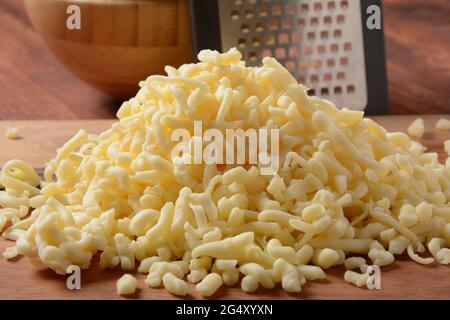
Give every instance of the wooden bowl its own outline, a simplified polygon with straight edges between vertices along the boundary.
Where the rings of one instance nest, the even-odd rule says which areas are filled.
[[[116,97],[127,98],[135,95],[138,88],[138,82],[151,74],[163,74],[165,65],[179,66],[192,60],[192,51],[190,27],[187,0],[25,0],[26,9],[33,25],[53,53],[73,74],[97,88]],[[81,13],[81,30],[69,30],[66,23],[69,16],[67,9],[70,4],[78,5]]]

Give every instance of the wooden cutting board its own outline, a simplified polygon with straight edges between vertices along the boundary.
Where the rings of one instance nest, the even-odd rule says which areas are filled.
[[[360,289],[344,282],[343,277],[344,271],[342,267],[327,270],[327,280],[307,282],[300,294],[287,294],[278,287],[273,290],[260,289],[256,294],[246,294],[238,288],[223,287],[211,298],[216,299],[386,299],[450,299],[450,267],[440,265],[422,266],[411,261],[406,257],[400,257],[394,264],[381,269],[381,290]],[[0,256],[0,299],[125,299],[116,295],[115,282],[124,272],[120,270],[99,270],[94,262],[92,269],[82,272],[81,281],[82,290],[68,290],[66,286],[66,277],[57,275],[49,270],[42,270],[32,265],[24,258],[11,262]],[[109,127],[114,120],[75,120],[59,121],[0,121],[0,166],[10,159],[22,159],[41,171],[47,162],[54,157],[56,149],[66,141],[80,128],[93,133],[101,132]],[[441,161],[447,159],[442,145],[444,140],[450,139],[450,133],[436,133],[434,127],[435,121],[444,116],[424,116],[427,132],[421,141],[432,151],[439,152]],[[145,276],[132,271],[137,276],[139,291],[127,299],[179,299],[163,289],[148,288],[144,282]],[[373,117],[389,131],[398,130],[405,130],[416,116]],[[9,140],[3,137],[8,127],[18,127],[25,138],[19,140]],[[0,238],[0,252],[15,243]],[[187,299],[200,299],[192,284]]]

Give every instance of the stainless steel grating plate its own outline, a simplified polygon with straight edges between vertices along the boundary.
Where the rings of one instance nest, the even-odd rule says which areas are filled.
[[[237,46],[243,54],[249,65],[256,65],[265,56],[274,56],[295,75],[299,82],[303,83],[311,89],[310,93],[329,99],[339,106],[355,110],[364,110],[368,102],[361,8],[361,1],[347,0],[331,0],[327,1],[309,0],[218,0],[221,43],[224,50]]]

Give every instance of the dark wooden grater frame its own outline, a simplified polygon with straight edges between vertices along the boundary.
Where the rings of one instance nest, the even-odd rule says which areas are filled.
[[[368,17],[367,13],[367,8],[371,5],[376,5],[382,8],[382,0],[359,0],[361,3],[362,30],[364,50],[366,87],[367,93],[367,104],[364,110],[366,114],[373,115],[388,114],[389,110],[388,104],[387,83],[387,78],[383,24],[381,29],[370,30],[365,25],[365,21],[364,17]],[[188,0],[190,7],[190,14],[194,56],[202,49],[209,49],[223,51],[221,37],[219,7],[218,0]]]

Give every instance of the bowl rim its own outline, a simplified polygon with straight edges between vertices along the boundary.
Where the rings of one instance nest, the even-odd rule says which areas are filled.
[[[162,0],[46,0],[50,2],[52,1],[57,2],[55,1],[64,2],[69,2],[76,5],[77,3],[82,4],[98,4],[96,5],[103,4],[121,4],[135,2],[155,2],[164,1]],[[43,1],[41,0],[25,0],[28,1]]]

